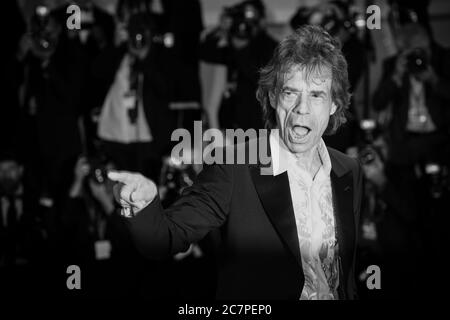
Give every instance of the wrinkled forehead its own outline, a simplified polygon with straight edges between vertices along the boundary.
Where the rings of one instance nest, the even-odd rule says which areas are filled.
[[[284,75],[283,87],[286,86],[298,88],[305,87],[325,89],[331,89],[332,74],[331,67],[327,66],[323,64],[316,64],[314,65],[295,65],[289,68],[287,72]]]

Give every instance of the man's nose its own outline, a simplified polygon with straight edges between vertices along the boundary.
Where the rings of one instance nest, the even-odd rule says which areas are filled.
[[[300,98],[299,101],[298,100],[294,109],[294,112],[298,114],[309,114],[310,112],[309,103],[307,98]]]

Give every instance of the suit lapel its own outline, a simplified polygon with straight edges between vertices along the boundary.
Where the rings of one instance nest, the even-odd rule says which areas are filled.
[[[252,179],[259,197],[264,209],[277,233],[299,266],[302,265],[296,224],[287,172],[274,176],[272,173],[272,167],[267,167],[260,164],[249,166]],[[267,147],[268,156],[271,157],[270,140],[270,134],[264,137],[260,137]],[[265,174],[260,173],[264,171]]]
[[[355,241],[355,221],[353,211],[353,180],[352,171],[342,165],[334,156],[332,152],[329,152],[332,165],[332,170],[330,176],[333,195],[332,194],[336,229],[336,236],[339,247],[339,255],[342,266],[342,273],[346,279],[352,263]],[[341,283],[345,287],[347,283]]]
[[[261,175],[261,166],[251,166],[250,170],[253,181],[260,200],[270,220],[274,226],[278,234],[293,255],[298,264],[301,266],[301,258],[296,225],[291,196],[287,172],[276,176],[270,175]]]

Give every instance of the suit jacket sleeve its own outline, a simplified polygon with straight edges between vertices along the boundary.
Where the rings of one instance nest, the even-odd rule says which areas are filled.
[[[137,248],[144,256],[155,259],[166,257],[173,254],[187,250],[190,244],[199,241],[212,229],[220,227],[225,221],[229,211],[233,187],[233,167],[229,165],[214,165],[205,167],[198,177],[194,185],[186,189],[180,199],[167,209],[163,209],[158,197],[134,217],[128,220],[128,225]]]

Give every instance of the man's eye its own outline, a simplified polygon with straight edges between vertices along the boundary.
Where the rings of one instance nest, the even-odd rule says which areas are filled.
[[[283,91],[283,95],[288,98],[294,97],[295,95],[296,94],[292,91],[285,90],[287,91]]]
[[[313,93],[310,95],[314,98],[321,98],[321,94],[317,93]]]

